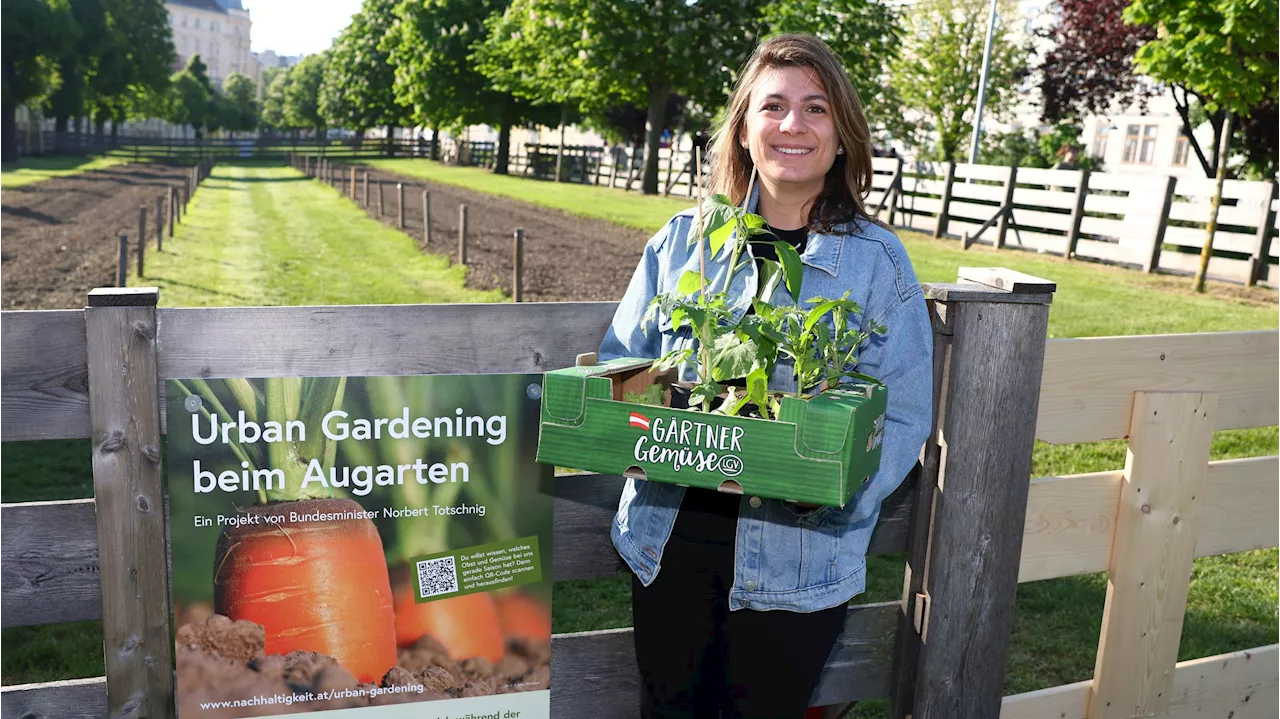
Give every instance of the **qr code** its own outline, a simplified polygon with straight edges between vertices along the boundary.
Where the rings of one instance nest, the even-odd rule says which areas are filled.
[[[459,589],[456,567],[453,556],[446,556],[435,559],[416,562],[420,598],[427,598],[455,592]]]

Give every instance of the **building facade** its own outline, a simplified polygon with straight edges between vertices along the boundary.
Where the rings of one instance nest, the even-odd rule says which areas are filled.
[[[166,4],[178,59],[176,70],[184,66],[192,56],[198,54],[208,68],[208,74],[213,85],[220,88],[226,77],[234,72],[245,74],[260,86],[261,66],[250,51],[251,22],[249,12],[243,8],[239,0],[169,0]]]

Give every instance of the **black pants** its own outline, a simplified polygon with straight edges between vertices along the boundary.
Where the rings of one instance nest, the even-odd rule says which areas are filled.
[[[733,579],[733,541],[697,541],[681,535],[688,513],[682,511],[675,531],[666,546],[658,578],[646,588],[633,576],[633,606],[635,649],[642,680],[641,709],[643,719],[801,719],[827,659],[845,622],[845,605],[811,613],[742,609],[729,612],[727,598]]]

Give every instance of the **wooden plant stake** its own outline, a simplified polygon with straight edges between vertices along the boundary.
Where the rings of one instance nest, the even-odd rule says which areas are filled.
[[[516,228],[514,235],[513,260],[513,302],[522,302],[524,232],[523,228]]]

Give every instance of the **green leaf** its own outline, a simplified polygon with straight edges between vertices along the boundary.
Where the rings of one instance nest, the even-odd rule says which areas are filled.
[[[828,300],[809,310],[804,327],[806,332],[812,331],[813,327],[820,321],[822,317],[832,310],[838,307],[842,304],[843,300]]]
[[[683,273],[680,278],[677,285],[677,292],[688,296],[692,296],[700,290],[702,285],[702,277],[699,272],[690,270]]]
[[[723,387],[719,383],[712,381],[708,381],[697,384],[691,392],[689,400],[690,406],[703,405],[708,405],[717,398],[719,394],[723,391]]]
[[[734,229],[734,225],[730,222],[726,222],[708,233],[708,238],[710,245],[712,258],[718,257],[730,238]]]
[[[760,267],[756,298],[767,299],[772,297],[777,286],[783,279],[782,265],[777,261],[770,259],[763,259],[759,261]]]
[[[758,349],[755,343],[749,340],[744,341],[735,332],[729,332],[716,338],[711,350],[712,378],[717,381],[723,381],[743,377],[750,372],[756,361]]]
[[[787,289],[794,299],[798,299],[800,295],[803,276],[803,266],[799,254],[791,244],[784,242],[773,242],[783,268],[783,272]]]

